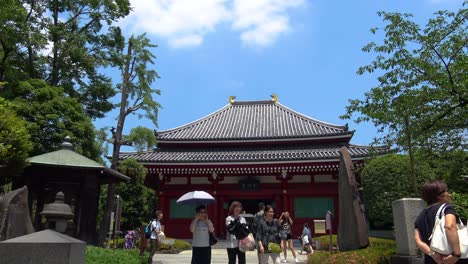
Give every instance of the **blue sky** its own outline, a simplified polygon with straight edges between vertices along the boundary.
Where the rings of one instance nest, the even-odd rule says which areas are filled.
[[[273,92],[279,96],[279,102],[301,113],[323,121],[341,125],[349,122],[350,129],[357,130],[351,143],[364,145],[370,144],[377,133],[372,123],[356,124],[351,120],[340,120],[349,98],[362,98],[364,93],[376,84],[376,76],[360,76],[356,74],[357,68],[371,62],[375,55],[362,52],[360,48],[372,41],[378,42],[380,37],[370,33],[369,28],[384,26],[382,19],[377,16],[376,11],[392,11],[412,13],[419,24],[423,26],[435,11],[445,9],[455,11],[461,7],[463,0],[361,0],[355,1],[254,0],[131,0],[135,12],[120,23],[127,35],[145,33],[159,47],[151,51],[158,57],[152,67],[162,77],[152,85],[163,93],[155,99],[163,105],[159,115],[159,129],[149,121],[132,116],[126,120],[125,131],[140,125],[159,130],[174,128],[205,116],[226,105],[229,96],[234,95],[237,101],[268,100]],[[110,112],[106,118],[94,121],[97,128],[116,125],[117,112]]]

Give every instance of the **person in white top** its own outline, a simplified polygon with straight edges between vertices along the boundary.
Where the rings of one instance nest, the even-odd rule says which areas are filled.
[[[196,208],[196,216],[192,221],[190,226],[190,230],[193,234],[192,245],[192,257],[191,264],[211,264],[211,248],[209,240],[209,232],[214,232],[213,224],[208,218],[207,210],[205,205],[201,205]]]
[[[161,222],[160,222],[163,217],[163,215],[162,211],[158,210],[155,213],[156,218],[151,222],[151,229],[152,231],[150,239],[150,243],[151,247],[150,254],[148,259],[148,263],[151,264],[153,261],[153,257],[154,255],[159,242],[159,235],[161,232]]]
[[[233,201],[229,208],[229,214],[226,219],[225,223],[227,228],[227,248],[228,258],[229,264],[236,264],[236,256],[239,264],[246,264],[246,257],[245,252],[239,251],[239,242],[235,234],[234,230],[240,228],[235,225],[248,225],[244,217],[240,216],[240,212],[242,211],[242,204],[237,201]]]

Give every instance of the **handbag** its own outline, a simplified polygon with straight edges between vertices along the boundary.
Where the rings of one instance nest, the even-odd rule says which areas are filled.
[[[281,253],[281,246],[277,243],[270,242],[269,244],[268,242],[268,252],[273,253]]]
[[[215,236],[213,232],[209,232],[209,242],[210,246],[211,246],[215,245],[218,241],[218,240]]]
[[[253,251],[255,248],[255,240],[252,233],[249,234],[249,235],[244,238],[240,240],[239,241],[239,250],[243,252],[249,251]]]
[[[449,255],[453,252],[448,243],[445,230],[445,215],[444,211],[447,205],[448,204],[442,204],[437,212],[433,229],[431,236],[429,237],[431,250],[432,250],[443,255]],[[461,254],[461,258],[468,258],[468,227],[464,225],[460,218],[460,223],[457,227],[457,232],[459,237],[459,241]]]

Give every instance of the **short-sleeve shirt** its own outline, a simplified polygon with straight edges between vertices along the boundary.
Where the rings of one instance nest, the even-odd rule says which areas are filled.
[[[151,224],[151,229],[152,231],[150,239],[157,239],[157,236],[155,231],[154,231],[156,227],[157,232],[158,231],[160,231],[161,227],[161,225],[159,221],[155,220],[153,220]]]
[[[418,230],[420,234],[422,241],[428,245],[430,245],[429,237],[431,236],[433,228],[435,224],[435,219],[437,212],[442,204],[438,203],[429,206],[422,211],[417,218],[414,225]],[[445,215],[449,214],[453,214],[458,218],[455,210],[451,204],[448,204],[444,210]],[[432,258],[426,255],[424,264],[436,263]]]
[[[211,221],[207,219],[206,223],[205,221],[197,221],[195,224],[195,229],[193,233],[192,247],[210,247],[209,240],[209,234],[210,226],[212,227],[213,225]],[[195,221],[197,220],[192,220]]]

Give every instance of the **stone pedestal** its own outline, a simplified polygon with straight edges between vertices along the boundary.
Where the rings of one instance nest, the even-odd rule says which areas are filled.
[[[414,240],[414,223],[417,217],[424,208],[426,203],[422,199],[416,198],[404,198],[394,201],[392,204],[393,215],[397,248],[397,256],[392,257],[392,263],[417,263],[419,257],[418,253],[418,249]]]
[[[0,249],[1,263],[18,264],[71,264],[85,264],[85,255],[86,243],[82,241],[70,237],[49,229],[0,242]]]

